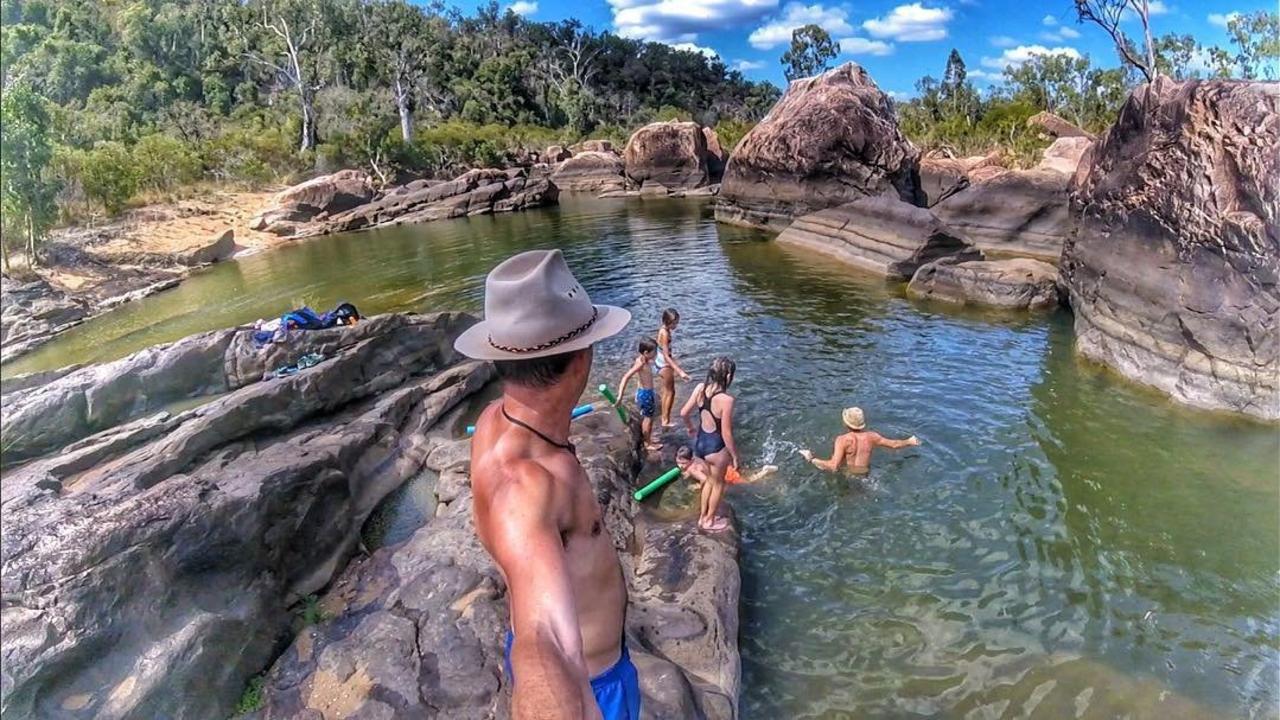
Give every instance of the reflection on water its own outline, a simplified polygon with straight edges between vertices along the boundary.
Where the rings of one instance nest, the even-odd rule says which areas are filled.
[[[498,260],[523,248],[560,246],[596,301],[627,306],[638,319],[627,334],[598,348],[598,373],[615,379],[640,336],[656,331],[659,311],[672,304],[684,314],[675,344],[695,378],[718,353],[736,357],[740,442],[747,465],[778,464],[781,472],[759,485],[729,489],[743,523],[743,715],[748,718],[927,717],[1247,717],[1273,713],[1280,670],[1280,491],[1276,469],[1280,440],[1274,429],[1229,417],[1186,411],[1073,358],[1069,315],[1005,315],[911,303],[892,285],[827,265],[827,260],[762,242],[756,233],[713,225],[708,207],[697,202],[569,201],[553,210],[437,223],[317,240],[214,268],[176,289],[86,324],[22,362],[23,370],[111,357],[200,330],[268,317],[301,302],[324,308],[348,299],[367,312],[480,307],[483,276]],[[870,477],[854,480],[820,473],[795,455],[799,447],[830,448],[844,405],[864,406],[871,426],[888,434],[921,436],[922,448],[879,456]],[[676,487],[663,502],[693,500]]]

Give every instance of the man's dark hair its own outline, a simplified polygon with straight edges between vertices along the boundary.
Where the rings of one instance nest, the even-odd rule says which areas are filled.
[[[579,350],[550,356],[523,360],[494,361],[494,365],[498,376],[502,381],[530,388],[543,388],[552,386],[563,376],[572,361],[583,350]]]
[[[647,337],[640,340],[638,344],[638,352],[642,354],[656,352],[657,348],[656,340]]]

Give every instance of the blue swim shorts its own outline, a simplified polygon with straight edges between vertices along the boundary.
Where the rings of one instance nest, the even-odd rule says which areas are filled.
[[[652,418],[656,412],[656,398],[655,391],[651,388],[639,388],[636,392],[636,402],[643,417]]]
[[[604,720],[640,720],[640,693],[637,671],[630,658],[624,641],[620,657],[615,664],[590,680],[591,688]],[[512,633],[507,631],[504,658],[507,675],[514,683],[514,675],[511,664],[511,650],[514,638]]]

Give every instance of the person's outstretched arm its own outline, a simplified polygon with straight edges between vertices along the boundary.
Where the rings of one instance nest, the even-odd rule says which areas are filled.
[[[827,471],[835,471],[841,466],[845,459],[846,449],[845,443],[841,442],[841,437],[837,437],[835,440],[831,459],[825,460],[815,457],[812,452],[806,449],[801,451],[802,456],[815,466]]]
[[[690,418],[691,414],[697,405],[696,399],[702,395],[704,388],[704,384],[698,384],[686,401],[680,412],[680,415],[685,424],[689,435],[693,437],[696,433],[696,428]]]
[[[643,362],[642,358],[637,358],[630,369],[623,375],[619,383],[616,395],[617,404],[621,404],[625,395],[625,389],[632,377],[635,376],[642,366]]]
[[[664,363],[672,367],[678,376],[685,380],[689,380],[690,376],[679,366],[670,350],[670,336],[669,331],[660,333],[657,339],[659,350],[662,354],[664,359]]]
[[[877,433],[873,433],[871,439],[875,445],[894,450],[921,445],[919,439],[913,435],[905,439],[898,440],[886,438]]]
[[[489,513],[495,524],[493,556],[503,571],[509,588],[514,639],[510,660],[515,681],[512,700],[513,717],[517,720],[548,720],[555,718],[594,720],[601,717],[590,686],[575,601],[560,533],[565,524],[560,517],[568,512],[556,498],[556,478],[536,463],[524,463],[514,471],[514,479],[494,496]]]

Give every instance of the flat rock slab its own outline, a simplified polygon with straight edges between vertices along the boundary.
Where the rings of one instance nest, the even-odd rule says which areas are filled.
[[[945,259],[920,266],[906,288],[910,296],[961,304],[1014,309],[1047,309],[1059,305],[1059,293],[1057,288],[1058,272],[1056,267],[1045,262],[1024,258],[1013,259],[957,261]]]
[[[949,256],[972,260],[982,259],[981,253],[958,237],[928,210],[902,202],[892,197],[874,197],[860,200],[800,217],[778,236],[777,242],[810,249],[872,273],[896,280],[908,280],[921,265]]]
[[[1065,240],[1074,227],[1069,205],[1070,174],[1050,169],[1016,170],[999,170],[982,167],[970,174],[968,186],[931,206],[934,213],[966,240],[986,252],[1026,257],[1057,264]]]
[[[85,439],[51,457],[6,473],[0,505],[2,621],[5,631],[0,712],[6,717],[209,719],[228,717],[249,678],[268,665],[288,636],[295,602],[327,585],[355,550],[363,522],[386,495],[417,473],[452,428],[436,429],[455,406],[482,388],[493,375],[488,363],[454,363],[451,341],[467,324],[422,320],[344,348],[324,362],[285,378],[251,383],[212,402],[176,416],[161,412]]]
[[[469,441],[442,443],[425,462],[440,474],[437,515],[400,546],[384,548],[347,569],[320,603],[329,619],[303,631],[268,673],[259,717],[328,720],[377,717],[510,718],[510,682],[503,668],[503,642],[509,621],[505,583],[474,534],[469,474]],[[663,522],[648,518],[630,497],[638,464],[638,425],[624,426],[612,414],[598,413],[576,420],[572,438],[604,512],[605,524],[619,552],[630,595],[626,638],[642,684],[642,718],[736,719],[740,671],[737,638],[739,587],[736,532],[711,537],[696,531],[692,522]]]

